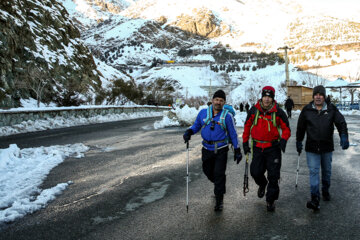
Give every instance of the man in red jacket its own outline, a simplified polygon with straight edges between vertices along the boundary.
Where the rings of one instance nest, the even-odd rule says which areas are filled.
[[[268,211],[275,211],[275,206],[274,202],[279,198],[279,187],[278,182],[280,178],[281,158],[281,151],[285,152],[286,144],[291,134],[288,119],[285,113],[278,105],[274,99],[275,95],[275,89],[270,86],[265,86],[262,90],[262,98],[249,110],[244,127],[243,142],[244,153],[247,154],[252,152],[252,161],[250,167],[250,172],[256,183],[259,187],[258,192],[258,197],[261,198],[265,195],[266,186],[267,186],[266,199]],[[267,178],[264,176],[267,170]]]

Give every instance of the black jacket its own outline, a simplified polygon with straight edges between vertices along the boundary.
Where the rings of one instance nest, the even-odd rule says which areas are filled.
[[[290,110],[294,107],[294,103],[292,99],[290,98],[288,98],[285,102],[285,108]]]
[[[303,141],[306,132],[307,136],[305,148],[307,152],[319,153],[323,153],[330,152],[334,151],[333,135],[334,131],[334,123],[339,133],[339,135],[344,134],[348,135],[347,125],[344,117],[338,110],[335,105],[331,104],[327,104],[327,109],[319,111],[313,107],[313,101],[304,107],[301,112],[298,120],[296,136],[296,141]]]

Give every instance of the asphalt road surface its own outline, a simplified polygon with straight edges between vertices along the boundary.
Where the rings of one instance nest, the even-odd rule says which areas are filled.
[[[339,138],[336,133],[334,137],[336,149],[333,156],[333,171],[330,191],[333,199],[329,202],[321,202],[321,210],[315,213],[305,207],[306,203],[310,196],[309,189],[308,171],[304,154],[301,155],[298,187],[295,188],[297,157],[295,146],[295,137],[297,116],[290,120],[292,136],[288,142],[286,152],[283,156],[280,187],[280,197],[276,204],[276,211],[272,213],[266,211],[265,199],[257,198],[257,187],[252,178],[248,177],[250,191],[245,197],[243,193],[244,159],[238,166],[233,160],[233,153],[229,151],[227,173],[227,192],[224,199],[224,210],[220,213],[214,212],[213,186],[202,172],[201,165],[201,139],[199,135],[193,136],[190,145],[189,212],[186,211],[186,152],[182,137],[185,128],[169,128],[154,130],[152,126],[155,118],[142,119],[75,127],[4,137],[0,138],[0,148],[7,148],[10,143],[15,143],[21,148],[66,144],[82,142],[91,148],[82,159],[69,158],[52,170],[41,187],[48,188],[62,182],[73,181],[74,183],[45,208],[14,222],[0,226],[0,239],[176,239],[360,239],[360,169],[359,146],[350,146],[349,150],[343,151],[339,146]],[[360,143],[360,135],[359,116],[347,117],[351,143]],[[244,129],[238,128],[239,138]]]

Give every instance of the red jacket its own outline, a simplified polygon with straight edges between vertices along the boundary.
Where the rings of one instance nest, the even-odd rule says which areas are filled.
[[[265,112],[261,107],[259,99],[256,105],[251,108],[247,116],[242,137],[244,143],[249,141],[250,135],[254,142],[254,146],[262,148],[267,148],[272,146],[274,142],[278,141],[281,138],[287,140],[291,137],[291,131],[289,125],[288,119],[284,111],[280,108],[276,102],[273,107],[269,110]],[[258,119],[257,124],[252,127],[256,114],[257,110],[259,110],[259,115]],[[276,128],[274,125],[272,119],[272,113],[275,112],[276,120]],[[281,137],[278,128],[278,126],[281,130]],[[263,119],[266,118],[267,120]]]

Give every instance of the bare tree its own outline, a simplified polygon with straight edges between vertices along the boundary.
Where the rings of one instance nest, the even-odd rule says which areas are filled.
[[[34,92],[36,96],[37,102],[37,107],[40,107],[41,99],[42,101],[43,91],[45,87],[48,83],[47,76],[44,70],[43,71],[40,67],[33,65],[35,64],[29,64],[26,68],[21,80],[16,83],[18,87],[28,89]]]
[[[354,75],[348,74],[348,79],[349,83],[352,83],[356,81],[360,80],[360,73],[359,68],[358,70]],[[347,88],[347,90],[349,93],[351,97],[351,104],[353,104],[354,99],[354,95],[357,89],[358,88]]]
[[[302,78],[302,85],[304,85],[310,87],[314,87],[320,85],[324,85],[326,80],[319,76],[317,71],[314,73],[309,72],[305,71],[303,71]]]

